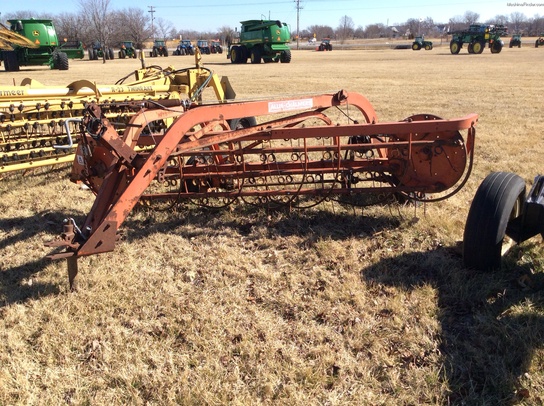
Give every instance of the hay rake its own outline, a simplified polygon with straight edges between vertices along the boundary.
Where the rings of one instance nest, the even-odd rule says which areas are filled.
[[[124,103],[142,101],[172,99],[202,102],[204,89],[211,88],[214,92],[213,101],[224,102],[235,97],[227,77],[220,78],[202,66],[200,53],[196,52],[195,57],[196,66],[191,68],[176,69],[171,66],[164,69],[155,65],[146,67],[142,53],[141,60],[142,68],[134,71],[133,79],[129,80],[131,74],[119,79],[115,84],[98,84],[84,79],[75,81],[65,86],[48,86],[27,77],[17,86],[0,86],[0,175],[14,172],[25,171],[35,168],[72,162],[77,142],[69,142],[67,132],[77,132],[77,122],[83,115],[88,104],[93,102],[102,104],[102,113],[122,132],[135,112],[124,107]],[[156,122],[163,130],[169,124],[164,122]]]
[[[357,196],[374,196],[401,193],[420,200],[435,201],[447,198],[458,191],[468,178],[472,164],[477,114],[471,114],[458,119],[446,120],[430,114],[415,115],[398,122],[379,123],[372,105],[360,94],[341,91],[337,93],[284,99],[200,105],[171,100],[125,103],[120,107],[135,112],[121,135],[103,114],[102,105],[91,103],[78,124],[78,145],[71,176],[73,182],[84,182],[97,196],[83,224],[78,227],[73,219],[65,220],[62,235],[46,244],[56,250],[48,257],[54,259],[67,258],[70,287],[75,288],[78,257],[114,250],[119,228],[136,205],[162,203],[167,208],[179,202],[190,201],[208,207],[223,207],[239,200],[258,205],[283,205],[299,208],[309,207],[326,199],[339,198],[352,199]],[[167,119],[174,120],[164,133],[153,133],[151,124]],[[336,122],[338,116],[344,123]]]

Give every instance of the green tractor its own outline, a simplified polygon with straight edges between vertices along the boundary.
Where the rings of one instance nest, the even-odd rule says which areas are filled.
[[[28,66],[47,65],[52,69],[65,70],[69,70],[69,58],[83,58],[83,46],[80,41],[59,43],[56,31],[52,21],[45,19],[14,19],[7,21],[11,24],[9,29],[2,25],[0,28],[0,62],[3,62],[6,71],[18,71],[21,65]],[[26,38],[27,42],[13,42],[14,37]]]
[[[521,38],[521,34],[513,34],[510,40],[509,44],[509,48],[515,47],[516,46],[519,48],[521,48],[521,42],[522,44]]]
[[[89,60],[94,60],[105,59],[107,60],[114,59],[114,52],[112,48],[106,47],[102,45],[100,41],[95,41],[92,45],[88,50]]]
[[[430,41],[426,41],[424,40],[424,36],[416,36],[413,42],[412,46],[412,50],[419,50],[423,48],[426,50],[432,50],[433,48],[433,43]]]
[[[118,53],[119,59],[132,58],[137,58],[137,53],[132,41],[123,41],[120,46],[120,49]]]
[[[210,49],[211,53],[217,53],[219,54],[223,53],[223,49],[220,41],[218,40],[212,40],[211,42]]]
[[[316,51],[332,51],[332,46],[330,38],[323,38],[319,46],[317,48],[316,46]]]
[[[288,44],[291,40],[290,30],[288,25],[277,20],[248,20],[241,22],[241,30],[239,36],[228,47],[227,57],[235,64],[246,63],[249,57],[252,64],[259,64],[262,60],[266,63],[275,62],[289,63],[291,60],[291,51]]]
[[[207,40],[198,40],[197,42],[197,46],[202,54],[210,54],[211,52],[211,50]]]
[[[156,57],[161,56],[168,57],[168,51],[167,46],[165,40],[161,39],[156,39],[154,41],[152,49],[150,53],[150,57]]]
[[[452,38],[450,42],[450,50],[451,54],[458,54],[466,42],[468,45],[468,52],[472,54],[481,54],[488,43],[491,53],[500,53],[504,44],[500,37],[508,34],[508,30],[506,26],[500,25],[485,25],[475,24],[470,26],[468,30],[452,32]]]

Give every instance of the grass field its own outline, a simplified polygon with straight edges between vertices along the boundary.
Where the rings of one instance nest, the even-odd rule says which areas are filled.
[[[62,218],[83,218],[95,200],[91,194],[68,181],[66,168],[5,177],[0,184],[0,405],[160,404],[403,405],[540,405],[544,403],[544,259],[540,236],[527,242],[505,259],[502,271],[481,273],[464,269],[459,247],[470,203],[480,182],[492,171],[513,171],[527,180],[528,187],[542,168],[544,117],[543,49],[527,46],[478,55],[451,55],[446,45],[429,51],[394,50],[294,51],[291,64],[231,65],[224,55],[203,56],[205,66],[230,79],[239,99],[264,99],[347,90],[363,94],[373,103],[380,121],[397,121],[416,113],[431,113],[448,119],[478,112],[474,174],[462,191],[446,201],[422,206],[381,206],[355,210],[330,202],[304,212],[272,212],[245,207],[213,212],[191,207],[169,213],[134,211],[123,226],[125,236],[114,252],[80,259],[80,291],[69,293],[65,263],[44,260],[49,251],[43,243],[57,235]],[[32,68],[0,73],[0,85],[17,84],[27,76],[48,85],[66,85],[81,78],[108,85],[141,66],[138,60],[73,61],[68,72]],[[147,63],[182,68],[194,64],[190,56],[147,59]]]

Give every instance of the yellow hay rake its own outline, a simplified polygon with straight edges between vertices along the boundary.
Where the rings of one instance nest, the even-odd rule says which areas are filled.
[[[202,66],[199,53],[195,53],[196,66],[191,68],[175,69],[171,66],[164,69],[158,66],[146,67],[142,55],[142,68],[134,71],[134,80],[126,82],[131,73],[111,85],[100,85],[84,79],[75,81],[64,87],[47,86],[35,80],[25,78],[19,86],[0,86],[0,174],[69,162],[73,160],[76,147],[71,141],[69,134],[77,131],[77,125],[89,103],[99,103],[102,107],[105,115],[121,133],[134,113],[132,109],[125,108],[123,103],[147,102],[161,102],[167,99],[181,100],[188,104],[199,104],[204,101],[203,92],[206,88],[212,88],[214,92],[213,102],[225,102],[229,99],[234,99],[235,95],[226,77],[220,78]],[[164,130],[169,126],[168,122],[153,123],[163,128],[152,128],[150,131]]]

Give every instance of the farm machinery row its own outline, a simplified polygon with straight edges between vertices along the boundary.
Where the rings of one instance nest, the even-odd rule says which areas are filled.
[[[142,69],[134,71],[134,80],[129,80],[130,74],[119,80],[114,84],[101,85],[85,80],[77,80],[64,87],[48,86],[31,79],[24,79],[20,85],[0,86],[0,174],[18,171],[27,171],[34,168],[72,162],[77,144],[68,135],[76,131],[78,123],[85,113],[87,104],[100,103],[104,114],[121,133],[135,113],[123,103],[147,103],[158,102],[164,99],[191,100],[199,103],[202,99],[202,92],[207,87],[213,87],[215,96],[214,101],[224,102],[229,98],[234,98],[234,93],[227,78],[220,78],[207,69],[201,66],[200,61],[195,55],[197,62],[196,67],[176,70],[172,66],[165,69],[156,66],[144,67],[145,63],[142,59]]]
[[[471,172],[477,115],[471,114],[460,118],[447,120],[428,114],[417,114],[396,122],[380,123],[370,102],[358,93],[340,91],[330,94],[251,101],[199,103],[178,97],[149,101],[87,102],[83,113],[68,131],[67,138],[78,145],[70,180],[88,185],[97,197],[86,218],[64,220],[62,233],[46,245],[54,249],[49,258],[67,260],[69,281],[72,288],[76,287],[79,257],[108,252],[115,249],[123,223],[136,206],[155,207],[168,210],[179,204],[191,204],[216,209],[239,203],[260,206],[295,209],[312,207],[324,201],[335,200],[356,206],[382,202],[394,194],[422,201],[439,201],[456,193],[463,185]],[[119,109],[132,113],[122,132],[108,115],[110,111]]]

